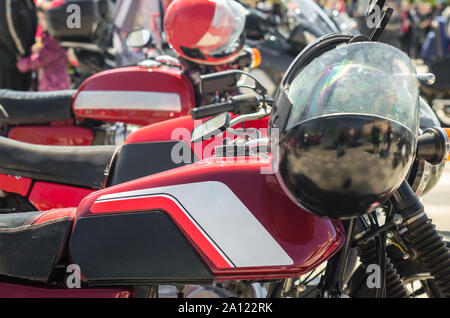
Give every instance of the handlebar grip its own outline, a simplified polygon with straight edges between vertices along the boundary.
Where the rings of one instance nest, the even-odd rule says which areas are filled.
[[[430,127],[424,131],[422,135],[418,137],[417,157],[425,160],[434,165],[439,164],[443,162],[448,160],[450,149],[450,140],[448,134],[450,133],[444,129],[440,127]]]
[[[197,108],[192,109],[191,111],[191,115],[194,120],[201,119],[214,116],[224,112],[228,112],[234,110],[234,105],[232,101],[228,101],[228,102],[213,104]]]
[[[220,114],[224,112],[231,112],[239,115],[252,113],[256,111],[260,103],[258,97],[254,95],[238,95],[240,96],[235,96],[226,102],[209,105],[196,108],[191,110],[191,116],[194,120],[201,119],[214,116]]]

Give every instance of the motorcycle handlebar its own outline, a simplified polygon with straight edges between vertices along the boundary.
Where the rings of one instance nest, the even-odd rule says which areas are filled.
[[[196,108],[191,110],[191,115],[194,120],[201,119],[214,116],[220,114],[224,112],[230,112],[238,115],[254,113],[260,105],[260,99],[255,95],[241,95],[233,97],[227,102],[219,103]]]

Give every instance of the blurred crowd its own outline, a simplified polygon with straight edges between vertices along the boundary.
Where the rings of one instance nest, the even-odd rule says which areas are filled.
[[[426,36],[432,29],[432,22],[438,15],[450,19],[450,0],[389,0],[385,3],[395,10],[381,40],[382,41],[401,49],[407,53],[413,58],[419,58]],[[366,19],[366,15],[370,0],[315,0],[323,9],[331,9],[355,19],[358,23],[358,28],[361,34],[369,34]],[[261,2],[270,2],[273,6],[274,13],[281,10],[284,0],[244,0],[247,4],[255,5]],[[450,23],[447,32],[447,36],[450,37]]]
[[[442,16],[450,19],[450,8],[448,0],[421,1],[411,0],[390,0],[386,2],[394,11],[392,18],[386,30],[383,35],[382,41],[397,47],[408,53],[413,58],[418,58],[427,35],[432,29],[432,23],[435,17]],[[367,27],[364,19],[368,5],[369,0],[319,0],[320,5],[326,8],[332,8],[342,13],[345,13],[354,18],[358,21],[358,26],[361,33],[367,34]],[[450,29],[447,34],[450,36]]]
[[[70,87],[70,77],[67,71],[69,65],[76,63],[76,59],[71,59],[54,38],[48,33],[45,13],[51,6],[63,0],[1,0],[0,5],[0,89],[5,88],[17,90],[36,90],[47,91],[65,89]],[[413,58],[420,58],[428,33],[433,30],[433,21],[438,17],[450,18],[449,0],[388,0],[387,4],[394,9],[394,13],[382,37],[382,41],[399,48],[406,52]],[[124,60],[119,65],[129,64],[131,58],[137,59],[134,51],[127,55],[127,48],[122,44],[125,40],[125,34],[137,27],[136,21],[141,21],[139,27],[155,29],[156,20],[148,19],[148,12],[152,12],[152,8],[144,8],[142,6],[134,11],[143,13],[134,15],[131,19],[125,18],[120,20],[121,24],[113,39],[115,48]],[[357,21],[359,31],[363,34],[370,34],[367,28],[366,13],[370,0],[314,0],[325,9],[330,9]],[[239,0],[251,5],[256,5],[261,2],[270,3],[273,13],[282,15],[284,4],[291,0]],[[444,31],[444,37],[450,38],[450,25],[447,21],[448,29]],[[155,6],[159,2],[147,1],[147,6]],[[167,6],[172,0],[163,0],[163,5]],[[160,35],[155,34],[155,41],[161,41]],[[117,4],[116,13],[123,9]],[[118,22],[114,21],[117,28]]]
[[[69,60],[65,50],[60,45],[48,32],[45,13],[51,6],[54,1],[40,0],[9,0],[0,2],[0,89],[49,91],[69,89],[71,84],[67,69]]]

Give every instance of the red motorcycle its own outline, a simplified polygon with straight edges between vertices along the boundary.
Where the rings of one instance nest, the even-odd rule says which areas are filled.
[[[35,93],[0,91],[0,125],[2,125],[3,135],[13,139],[36,144],[81,146],[83,145],[114,144],[123,140],[127,132],[110,123],[145,125],[186,115],[191,108],[225,98],[230,92],[223,96],[212,93],[211,97],[200,93],[196,87],[199,75],[219,71],[256,66],[258,62],[253,50],[244,48],[245,42],[245,9],[234,1],[228,0],[217,4],[209,1],[179,1],[169,6],[164,18],[164,28],[168,42],[180,59],[175,59],[167,56],[141,62],[138,67],[131,67],[102,72],[86,80],[77,91],[67,91],[55,93]],[[144,29],[131,31],[126,39],[128,47],[146,47],[152,45],[152,33]],[[186,24],[199,25],[198,32],[190,32],[186,30]],[[214,19],[216,14],[221,19]]]
[[[214,150],[213,157],[160,173],[116,185],[87,196],[77,208],[56,209],[51,211],[7,214],[0,217],[0,240],[2,264],[0,290],[0,297],[113,297],[158,296],[158,284],[204,284],[239,280],[244,282],[268,281],[269,296],[277,296],[278,281],[306,274],[328,260],[327,267],[318,290],[322,297],[342,297],[344,293],[342,284],[351,248],[360,251],[363,264],[369,259],[385,266],[385,284],[374,290],[382,296],[394,286],[398,295],[405,295],[399,278],[386,261],[383,237],[388,230],[396,234],[393,240],[408,251],[412,249],[418,254],[417,259],[429,268],[443,294],[448,296],[448,282],[444,268],[450,261],[450,256],[438,235],[430,225],[418,198],[407,183],[402,181],[411,167],[414,157],[436,163],[448,158],[450,145],[447,134],[441,129],[433,128],[417,138],[404,126],[396,123],[383,125],[388,117],[340,112],[318,117],[287,129],[282,127],[295,117],[282,117],[286,110],[286,96],[280,92],[271,111],[272,102],[265,97],[243,96],[221,103],[194,109],[191,116],[195,119],[212,118],[195,125],[189,140],[194,144],[219,137],[238,123],[244,123],[245,129],[231,132],[242,136],[236,140],[224,139]],[[338,196],[329,196],[329,201],[318,201],[316,206],[310,205],[310,201],[336,188],[335,182],[324,183],[324,193],[293,185],[290,181],[303,182],[302,177],[292,179],[299,169],[285,170],[294,161],[334,161],[338,169],[356,156],[367,157],[371,164],[368,175],[382,166],[392,170],[401,180],[393,180],[390,175],[383,177],[382,189],[372,187],[380,181],[371,177],[365,179],[369,184],[359,202],[342,201]],[[371,57],[366,54],[354,55],[352,50],[400,54],[398,50],[383,45],[366,47],[368,43],[343,44],[342,38],[331,37],[322,39],[336,53],[330,57],[318,50],[321,61],[346,59],[342,52],[348,48],[352,56]],[[271,112],[271,144],[246,125],[249,121],[267,117]],[[129,175],[136,166],[130,161],[124,167],[121,156],[111,167],[109,180]],[[379,199],[390,205],[384,225],[379,224],[377,215],[371,212]],[[304,61],[295,61],[283,84],[296,89],[298,70]],[[416,107],[409,101],[418,100],[418,87],[415,95],[411,96],[392,113],[383,108],[386,116],[392,116],[405,107]],[[170,121],[158,124],[162,135],[179,126]],[[130,155],[130,160],[147,161],[151,152]],[[321,182],[322,175],[313,169],[308,173],[314,182]],[[166,149],[171,160],[175,158],[173,145]],[[391,131],[386,138],[371,138],[376,133],[381,137],[384,130]],[[133,141],[140,142],[141,134],[129,136]],[[289,149],[302,152],[301,157],[293,156]],[[337,128],[351,135],[333,134]],[[422,235],[428,236],[427,244],[420,244]],[[440,256],[437,260],[429,258],[430,253]],[[191,158],[183,152],[176,152],[183,158]],[[322,120],[332,121],[330,125],[322,125]],[[351,195],[355,194],[344,191],[339,196]],[[385,192],[384,188],[393,186],[392,191]],[[345,210],[345,206],[352,206],[353,210]],[[276,135],[276,126],[282,131]],[[383,68],[391,71],[392,65]],[[392,94],[402,94],[393,89]]]
[[[158,284],[179,285],[241,280],[243,285],[258,281],[268,282],[269,296],[285,296],[297,291],[296,285],[290,290],[284,290],[286,278],[297,277],[310,272],[327,260],[326,269],[317,290],[319,297],[338,297],[375,293],[376,297],[408,297],[400,277],[386,255],[386,235],[404,253],[425,267],[444,296],[450,296],[449,276],[450,256],[449,251],[428,218],[418,197],[406,180],[415,162],[424,160],[432,164],[440,164],[449,157],[450,148],[449,133],[440,128],[429,128],[419,137],[419,90],[413,65],[407,56],[393,47],[369,42],[368,38],[329,35],[318,40],[300,54],[291,66],[273,104],[259,84],[252,88],[262,96],[236,96],[228,101],[191,110],[193,119],[211,118],[195,125],[188,139],[194,146],[172,145],[165,150],[170,162],[184,166],[115,185],[87,196],[77,208],[56,209],[45,212],[10,213],[0,217],[1,275],[0,296],[82,297],[95,296],[123,297],[142,296],[140,286],[147,286],[145,296],[158,297]],[[137,133],[132,137],[136,155],[120,156],[110,167],[107,183],[129,177],[139,162],[149,161],[148,152],[138,152],[140,137]],[[213,76],[202,85],[206,90],[219,84],[233,85],[233,71]],[[205,153],[204,140],[222,141],[211,150],[213,155],[204,160],[191,156],[197,143]],[[363,283],[366,269],[375,264],[380,270],[380,284],[372,287]],[[268,138],[248,125],[249,121],[265,118],[270,115]],[[351,251],[358,251],[362,263],[356,276],[346,279],[356,263],[351,260]],[[176,127],[167,122],[158,124],[162,135]],[[241,138],[219,138],[228,132]],[[243,130],[232,129],[241,123]],[[418,179],[428,179],[417,172]],[[171,136],[184,133],[171,131]]]
[[[86,80],[77,91],[73,90],[56,92],[22,92],[6,90],[0,90],[0,125],[3,137],[34,144],[72,146],[104,145],[121,143],[125,139],[127,131],[125,124],[144,126],[161,121],[186,115],[193,107],[201,105],[202,101],[192,80],[202,72],[207,73],[234,67],[252,67],[253,50],[245,50],[235,62],[228,65],[192,68],[188,71],[175,58],[163,57],[141,62],[139,66],[120,68],[99,73]]]
[[[82,199],[96,190],[189,164],[213,156],[215,148],[223,143],[223,139],[205,140],[200,143],[191,143],[189,135],[196,123],[189,115],[144,127],[129,135],[123,146],[105,146],[69,147],[34,145],[0,137],[0,189],[2,193],[0,212],[6,213],[35,210],[45,210],[78,206]],[[242,74],[238,71],[225,71],[204,76],[200,86],[202,93],[206,95],[218,92],[222,95],[238,89],[238,80]],[[245,125],[250,137],[254,138],[255,132],[260,138],[267,137],[268,118],[266,113],[258,113],[251,116],[233,120],[231,126],[237,129],[242,128],[242,120],[248,121]],[[242,105],[255,103],[257,97],[250,95],[230,97],[228,103]],[[178,147],[181,159],[188,158],[174,162],[171,157],[174,146]],[[148,154],[155,154],[149,159]],[[105,181],[105,171],[108,176]]]
[[[0,101],[3,106],[3,119],[8,122],[5,133],[10,139],[2,139],[3,148],[0,181],[3,196],[2,207],[6,212],[57,208],[78,205],[80,200],[92,191],[101,187],[104,180],[104,171],[116,151],[116,147],[72,148],[50,148],[26,145],[12,140],[14,139],[31,143],[59,145],[121,144],[117,137],[125,138],[126,132],[120,137],[116,126],[103,124],[109,122],[144,125],[182,116],[195,106],[226,99],[236,92],[240,74],[227,77],[214,77],[207,87],[199,87],[199,75],[226,69],[240,69],[256,66],[261,62],[257,50],[244,49],[244,10],[237,3],[228,1],[218,4],[208,1],[177,1],[165,15],[165,29],[167,33],[167,40],[179,56],[179,60],[166,56],[144,61],[139,66],[108,71],[93,76],[82,85],[72,101],[71,92],[51,93],[5,93],[5,95],[18,94],[18,98],[6,98]],[[150,32],[143,29],[131,32],[127,37],[128,47],[145,47],[152,39]],[[71,118],[71,107],[76,121],[62,126],[27,126],[26,123],[63,121]],[[191,24],[199,23],[207,28],[196,33],[187,35],[184,26],[187,17]],[[146,163],[145,167],[150,166],[145,173],[156,173],[177,165]],[[31,107],[28,100],[37,96],[39,102],[46,102],[40,107]],[[215,41],[207,45],[201,39],[209,36],[209,32],[215,33]],[[159,135],[155,128],[155,137],[145,135],[146,142],[172,139],[154,139]],[[217,21],[209,13],[218,11],[223,20]],[[203,15],[187,14],[207,9]],[[162,149],[154,147],[148,151],[160,153]],[[45,115],[36,116],[36,109]],[[185,17],[181,26],[179,17]],[[221,24],[227,25],[226,29],[221,28]],[[67,107],[61,108],[65,101]],[[58,192],[58,196],[49,195]]]
[[[318,218],[297,207],[281,190],[274,174],[260,175],[261,169],[271,171],[270,156],[258,156],[260,139],[246,145],[245,137],[230,148],[246,147],[242,163],[230,157],[219,156],[109,188],[86,197],[78,208],[58,209],[45,212],[3,214],[0,231],[2,254],[7,264],[0,274],[11,279],[0,283],[0,297],[130,297],[137,296],[135,285],[151,281],[170,284],[183,281],[202,284],[216,280],[254,280],[293,277],[309,271],[333,255],[343,245],[345,234],[340,222]],[[200,108],[193,113],[194,118],[202,118],[218,111],[222,114],[196,127],[193,136],[209,138],[216,129],[230,128],[230,120],[235,123],[267,117],[271,108],[260,100],[248,96],[239,100]],[[185,117],[145,128],[128,138],[135,143],[125,145],[116,161],[111,167],[109,179],[113,186],[115,181],[133,173],[133,166],[129,160],[148,161],[152,153],[157,153],[159,158],[170,158],[173,150],[173,141],[167,146],[154,144],[154,151],[148,151],[148,144],[138,143],[144,134],[159,130],[161,137],[184,121],[187,129],[194,126],[194,121]],[[58,289],[50,288],[44,283],[54,276],[65,282],[66,268],[60,265],[68,259],[81,269],[82,288],[70,290],[61,285]],[[14,240],[16,244],[28,244],[16,258],[9,249],[14,246],[4,240]],[[34,286],[28,286],[15,282],[15,278],[30,279],[41,283]],[[16,226],[16,235],[7,236],[5,230]],[[231,110],[240,116],[233,118],[222,111]],[[151,287],[150,294],[157,296],[157,288]],[[29,244],[31,237],[40,237],[33,244]],[[204,200],[215,196],[220,201]],[[120,253],[108,253],[112,247]],[[309,229],[298,233],[298,227]],[[126,287],[107,287],[119,284]],[[32,262],[33,255],[40,259]]]
[[[215,138],[197,143],[190,142],[190,133],[198,123],[189,116],[184,116],[144,127],[130,134],[122,146],[61,147],[33,145],[6,138],[0,138],[0,190],[2,194],[0,212],[6,213],[35,210],[46,210],[78,206],[83,198],[98,189],[115,185],[212,157],[216,147],[224,143],[224,138]],[[199,88],[203,93],[237,91],[237,82],[241,75],[238,71],[226,71],[203,76]],[[424,182],[418,176],[426,177],[425,171],[431,169],[425,161],[416,161],[409,181],[418,195],[426,188],[428,192],[438,181],[442,172],[442,166],[434,179]],[[244,129],[241,120],[245,120],[245,128],[249,137],[255,139],[255,133],[260,133],[257,139],[268,137],[268,116],[256,119],[252,116],[233,121],[231,128]],[[425,103],[421,103],[421,130],[440,125],[429,106]],[[174,162],[171,157],[173,146],[187,159]],[[254,97],[248,96],[231,99],[241,104],[256,102]],[[260,84],[259,91],[264,92]],[[233,134],[232,139],[237,137]]]

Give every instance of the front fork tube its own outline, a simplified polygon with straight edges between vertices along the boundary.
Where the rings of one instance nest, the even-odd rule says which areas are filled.
[[[351,246],[353,234],[355,226],[355,218],[348,221],[343,221],[343,224],[346,229],[346,238],[344,247],[333,256],[327,263],[325,273],[320,282],[318,288],[318,297],[329,298],[340,298],[344,296],[343,289],[344,276],[346,272]]]
[[[430,272],[442,293],[446,297],[450,297],[450,252],[442,238],[424,211],[424,208],[418,197],[413,191],[407,182],[404,182],[391,198],[391,202],[397,215],[397,219],[401,219],[401,224],[397,227],[400,238],[406,246],[412,253],[414,258],[425,266]]]

